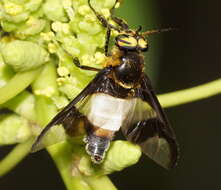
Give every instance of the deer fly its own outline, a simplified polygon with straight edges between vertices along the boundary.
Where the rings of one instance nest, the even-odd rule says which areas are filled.
[[[175,135],[164,112],[161,107],[152,87],[150,80],[144,72],[144,61],[143,52],[148,51],[148,42],[146,37],[153,34],[171,30],[171,28],[158,30],[152,30],[141,33],[141,26],[136,30],[131,30],[125,21],[112,15],[111,18],[116,24],[116,26],[111,24],[100,14],[92,6],[90,0],[88,0],[88,5],[102,25],[107,29],[105,52],[107,58],[105,62],[105,67],[101,69],[81,65],[77,57],[74,60],[75,65],[82,69],[88,70],[97,71],[95,78],[87,85],[77,97],[73,100],[59,113],[50,121],[37,138],[32,147],[32,152],[39,150],[39,145],[46,133],[55,125],[62,124],[67,134],[71,136],[79,127],[84,128],[86,132],[86,136],[84,140],[86,144],[86,151],[91,156],[91,160],[97,164],[101,163],[105,158],[105,154],[109,147],[111,141],[116,133],[120,128],[126,139],[140,146],[144,154],[163,167],[167,169],[173,168],[176,164],[178,155],[178,147]],[[110,35],[112,30],[119,32],[115,39],[115,44],[110,56],[108,51]]]

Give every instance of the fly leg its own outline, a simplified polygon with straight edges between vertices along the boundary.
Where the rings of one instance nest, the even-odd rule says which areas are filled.
[[[100,69],[88,66],[82,65],[80,63],[79,59],[75,57],[73,60],[73,62],[75,65],[76,66],[81,69],[85,70],[96,71],[98,72],[102,70]]]
[[[105,56],[108,56],[106,57],[110,56],[108,49],[109,47],[109,43],[111,31],[108,27],[106,34],[105,45]]]
[[[118,32],[120,32],[122,30],[127,30],[129,28],[125,21],[119,18],[113,16],[113,11],[115,6],[118,1],[119,0],[116,0],[115,4],[114,5],[111,10],[111,16],[112,20],[118,24],[121,28],[122,29],[120,29],[113,25],[108,22],[103,15],[99,14],[92,6],[91,4],[91,0],[88,0],[88,4],[91,9],[94,13],[99,21],[100,21],[103,26],[103,27],[107,28],[106,38],[105,45],[105,55],[108,56],[109,56],[108,50],[109,46],[109,42],[110,38],[111,30],[112,29]]]
[[[109,23],[108,22],[103,15],[99,14],[92,6],[90,2],[92,0],[88,0],[88,4],[92,11],[93,11],[97,18],[105,28],[107,28],[115,30],[119,32],[121,31],[116,27],[113,25]]]

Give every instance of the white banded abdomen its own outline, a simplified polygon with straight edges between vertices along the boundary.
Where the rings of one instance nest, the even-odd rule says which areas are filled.
[[[95,126],[99,127],[113,131],[118,131],[127,117],[128,117],[130,112],[134,109],[136,103],[136,99],[126,99],[116,98],[112,96],[106,94],[100,93],[96,93],[98,94],[93,94],[90,101],[90,107],[89,111],[87,115],[89,121]]]

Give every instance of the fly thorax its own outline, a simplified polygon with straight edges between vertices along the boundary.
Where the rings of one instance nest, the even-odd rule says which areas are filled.
[[[87,153],[91,156],[91,159],[94,163],[99,164],[102,162],[105,156],[105,154],[109,147],[110,143],[110,139],[104,137],[100,137],[93,134],[89,134],[86,138],[85,140],[86,142],[86,149]]]
[[[140,79],[141,75],[143,71],[143,65],[144,63],[143,58],[139,53],[133,52],[129,52],[131,53],[127,53],[120,58],[121,59],[121,63],[117,66],[114,67],[114,77],[117,83],[121,85],[122,86],[127,88],[127,86],[131,88],[133,88],[137,84]]]

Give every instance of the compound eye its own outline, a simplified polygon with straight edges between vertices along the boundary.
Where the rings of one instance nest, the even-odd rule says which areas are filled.
[[[148,45],[147,41],[143,38],[139,38],[138,41],[138,46],[140,50],[145,51],[148,49]]]
[[[137,46],[137,39],[131,36],[127,35],[120,35],[119,37],[118,35],[116,42],[118,47],[120,48],[127,49],[132,50],[130,49],[135,49]]]

